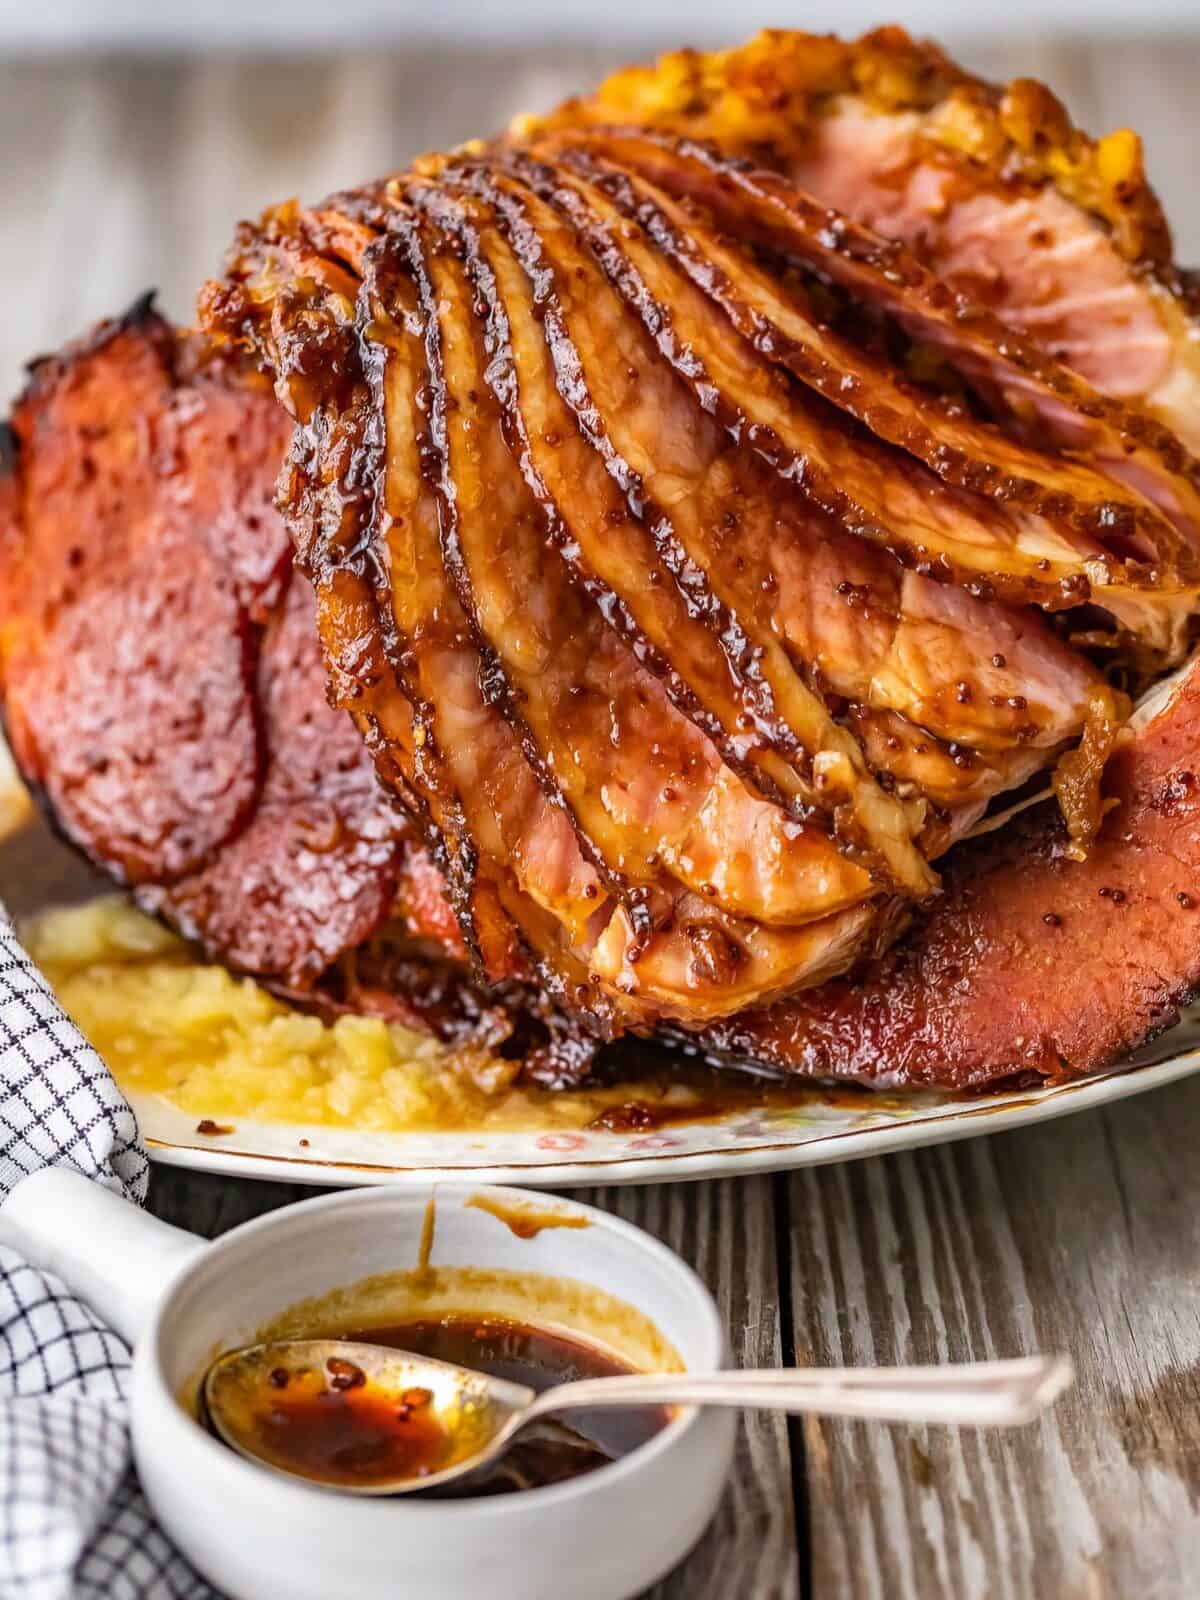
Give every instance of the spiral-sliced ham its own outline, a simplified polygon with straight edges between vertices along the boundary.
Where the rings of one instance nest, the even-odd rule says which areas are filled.
[[[1136,684],[1179,653],[1198,580],[1188,524],[1089,454],[1023,438],[1014,416],[891,376],[876,334],[874,286],[842,289],[850,338],[815,320],[808,286],[762,253],[768,199],[670,141],[586,130],[424,162],[413,172],[335,197],[313,212],[285,206],[242,232],[225,281],[209,287],[202,308],[210,333],[254,347],[299,426],[285,508],[321,600],[332,664],[384,773],[434,826],[468,947],[481,954],[475,907],[481,882],[559,1004],[613,1032],[668,1022],[693,1026],[818,982],[896,932],[904,903],[920,908],[938,889],[932,861],[1002,794],[1049,767],[1079,857],[1100,822],[1098,782],[1128,702],[1079,642]],[[677,170],[702,172],[726,195],[719,236],[697,219]],[[1152,424],[1150,450],[1182,503],[1191,486],[1182,449]],[[783,329],[809,328],[823,362],[821,383],[791,354]],[[357,663],[338,640],[365,640]]]
[[[0,479],[3,701],[14,756],[56,827],[100,866],[131,885],[137,898],[218,959],[319,1004],[323,978],[344,954],[375,935],[401,908],[405,937],[441,954],[446,942],[445,900],[406,818],[386,799],[350,721],[327,705],[311,590],[292,570],[291,546],[271,499],[291,427],[261,379],[178,335],[143,301],[126,316],[40,364],[13,417],[13,455]],[[420,1015],[422,1000],[398,995],[395,1002]]]

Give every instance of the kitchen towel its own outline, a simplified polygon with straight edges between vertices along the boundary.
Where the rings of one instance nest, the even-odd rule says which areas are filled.
[[[127,1405],[130,1353],[126,1345],[54,1277],[34,1269],[11,1249],[0,1245],[0,1600],[215,1600],[214,1593],[159,1530],[133,1475]],[[149,1166],[132,1112],[103,1062],[65,1015],[0,909],[0,1193],[42,1166],[69,1166],[138,1202],[145,1201]]]

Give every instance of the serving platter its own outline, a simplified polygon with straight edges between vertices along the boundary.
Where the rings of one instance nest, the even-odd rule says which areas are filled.
[[[202,1133],[194,1111],[184,1111],[160,1094],[133,1094],[132,1103],[152,1159],[162,1164],[231,1176],[329,1186],[431,1181],[440,1177],[537,1186],[636,1184],[788,1170],[1010,1130],[1118,1101],[1200,1072],[1200,1012],[1198,1007],[1175,1028],[1109,1072],[1061,1086],[958,1097],[931,1094],[897,1095],[812,1087],[782,1105],[742,1106],[700,1121],[622,1132],[601,1128],[432,1132],[376,1131],[242,1119],[226,1130]],[[112,888],[108,881],[91,872],[24,803],[12,780],[0,783],[0,897],[18,919],[51,906],[74,903]]]
[[[133,1096],[133,1105],[153,1161],[213,1173],[323,1186],[339,1186],[465,1178],[535,1187],[634,1184],[766,1173],[825,1164],[1018,1128],[1107,1104],[1174,1082],[1200,1070],[1200,1017],[1190,1017],[1165,1039],[1112,1071],[1060,1087],[954,1099],[940,1096],[886,1097],[876,1106],[868,1095],[827,1099],[816,1089],[811,1105],[730,1115],[639,1134],[599,1130],[485,1133],[380,1133],[244,1121],[228,1134],[199,1135],[195,1119],[158,1096]]]

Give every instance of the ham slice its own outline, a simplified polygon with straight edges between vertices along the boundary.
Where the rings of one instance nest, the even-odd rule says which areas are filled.
[[[105,326],[85,345],[39,363],[12,419],[14,453],[5,480],[0,537],[0,608],[8,737],[18,765],[52,810],[62,830],[126,882],[171,879],[203,866],[245,825],[257,798],[264,752],[255,718],[251,610],[269,599],[278,568],[289,561],[281,528],[259,569],[240,571],[227,560],[217,531],[265,434],[272,452],[282,451],[283,434],[270,407],[234,438],[225,473],[208,475],[199,498],[174,492],[225,438],[233,413],[215,384],[215,413],[200,419],[175,386],[173,339],[142,302],[123,319]],[[265,495],[247,514],[269,510]]]
[[[403,892],[429,875],[407,819],[386,800],[351,722],[326,704],[311,590],[293,570],[290,542],[271,500],[290,428],[265,383],[236,363],[215,358],[139,302],[130,313],[40,364],[13,417],[13,455],[0,479],[0,568],[4,703],[14,757],[56,826],[96,863],[133,887],[136,897],[212,955],[290,991],[310,995],[339,958],[385,925],[398,898],[411,909],[407,931],[415,938],[441,938],[445,920],[439,896]]]
[[[809,991],[772,1009],[709,1029],[701,1038],[705,1048],[804,1075],[897,1087],[975,1088],[1000,1082],[1058,1082],[1103,1068],[1172,1025],[1200,982],[1200,666],[1194,665],[1156,695],[1105,772],[1108,809],[1101,834],[1085,863],[1068,859],[1061,822],[1044,806],[954,853],[945,866],[945,893],[932,913],[886,956],[851,979]]]

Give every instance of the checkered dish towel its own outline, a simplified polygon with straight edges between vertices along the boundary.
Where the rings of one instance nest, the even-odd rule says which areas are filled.
[[[213,1600],[213,1592],[159,1530],[133,1476],[128,1427],[129,1349],[59,1281],[31,1267],[11,1248],[0,1246],[0,1600]],[[11,922],[0,906],[0,1194],[5,1194],[24,1176],[45,1166],[69,1166],[140,1203],[147,1193],[148,1164],[133,1114],[104,1064],[65,1015],[17,940]]]

